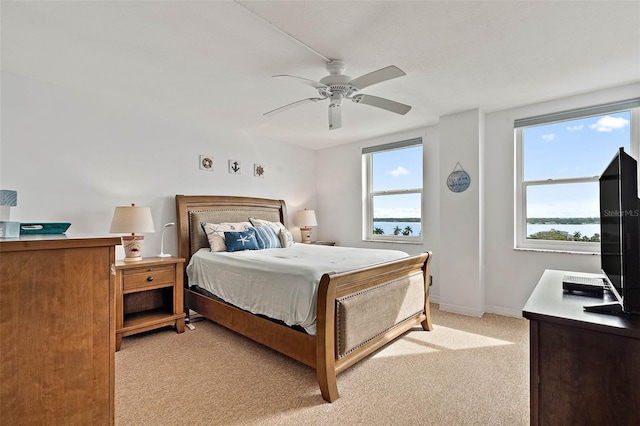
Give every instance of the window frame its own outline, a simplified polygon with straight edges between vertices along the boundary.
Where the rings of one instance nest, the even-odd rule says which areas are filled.
[[[362,153],[362,202],[363,210],[362,214],[363,222],[362,237],[363,241],[374,242],[385,242],[417,244],[423,244],[424,226],[424,210],[423,206],[424,178],[424,147],[422,137],[418,137],[387,144],[363,148]],[[421,159],[422,173],[422,185],[418,188],[373,191],[373,155],[379,153],[387,151],[411,148],[421,145],[423,154]],[[406,195],[409,194],[420,194],[420,217],[421,231],[419,235],[397,235],[375,234],[373,232],[374,228],[373,223],[374,216],[373,205],[373,201],[376,196],[401,195]]]
[[[628,100],[544,115],[514,121],[515,164],[514,177],[515,186],[514,195],[514,249],[572,252],[594,254],[600,254],[600,243],[594,242],[572,241],[536,240],[526,238],[527,230],[527,189],[532,186],[569,184],[576,183],[599,183],[599,176],[588,176],[569,178],[524,181],[524,162],[523,129],[534,126],[597,116],[625,111],[630,111],[630,155],[637,159],[640,148],[640,97]]]

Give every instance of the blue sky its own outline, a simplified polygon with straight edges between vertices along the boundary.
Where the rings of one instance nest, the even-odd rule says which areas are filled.
[[[599,176],[613,158],[619,147],[623,147],[627,153],[630,149],[630,111],[548,124],[523,129],[524,149],[524,180],[561,179],[592,176]],[[574,184],[530,187],[527,196],[527,217],[599,217],[598,183],[592,184]]]
[[[380,152],[373,155],[373,190],[377,191],[397,189],[418,188],[423,186],[422,163],[422,146]],[[420,217],[420,196],[413,194],[401,195],[378,197],[374,200],[374,217]]]
[[[591,176],[599,176],[612,159],[619,147],[624,147],[626,152],[630,152],[630,111],[604,115],[525,128],[523,132],[524,144],[524,180],[560,179]],[[527,217],[599,217],[598,184],[573,184],[530,187],[527,196]],[[393,150],[374,154],[373,191],[419,187],[422,185],[422,146],[412,148]],[[416,195],[398,195],[377,198],[374,203],[374,217],[419,217],[420,198]]]

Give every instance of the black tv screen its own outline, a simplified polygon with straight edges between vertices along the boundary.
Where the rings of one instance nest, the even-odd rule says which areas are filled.
[[[637,162],[621,148],[600,177],[600,212],[601,234],[601,263],[602,269],[610,282],[622,308],[622,312],[631,313],[640,313],[640,202],[638,198],[638,185]]]

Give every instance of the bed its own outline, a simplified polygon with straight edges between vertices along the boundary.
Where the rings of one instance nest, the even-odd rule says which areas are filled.
[[[420,326],[425,330],[432,330],[429,306],[429,268],[431,252],[420,253],[346,270],[330,268],[320,276],[317,282],[313,325],[301,329],[262,315],[257,315],[234,305],[233,301],[220,299],[192,285],[188,271],[195,268],[185,268],[185,312],[194,311],[213,321],[305,364],[315,369],[321,394],[324,400],[332,402],[338,398],[337,375],[414,327]],[[200,223],[244,222],[250,217],[287,225],[287,214],[285,202],[281,200],[245,197],[176,195],[179,256],[185,258],[188,264],[194,264],[209,249],[209,241]],[[283,255],[296,246],[304,252],[312,248],[298,242],[289,248],[279,249]],[[331,250],[335,248],[316,246],[322,250]]]

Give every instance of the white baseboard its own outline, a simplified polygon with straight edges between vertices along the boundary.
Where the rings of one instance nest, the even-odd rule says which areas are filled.
[[[522,314],[522,310],[515,310],[497,306],[487,305],[486,304],[485,309],[485,313],[492,313],[504,316],[519,318],[523,318]]]
[[[457,305],[440,303],[439,306],[440,310],[470,316],[476,317],[480,317],[485,313],[481,310]]]
[[[498,306],[490,305],[485,305],[484,311],[454,304],[440,303],[440,299],[439,295],[430,295],[429,298],[431,303],[439,304],[439,309],[445,311],[469,316],[480,317],[486,313],[490,313],[510,317],[519,318],[523,318],[521,310],[515,310]]]

